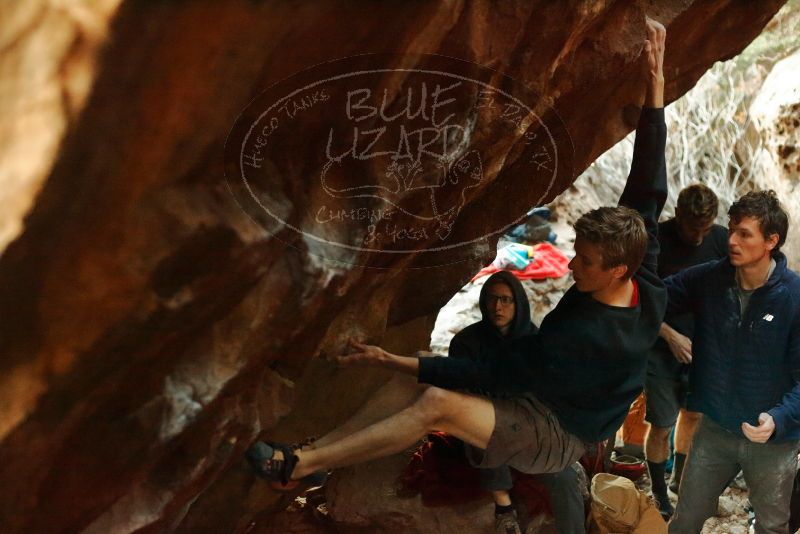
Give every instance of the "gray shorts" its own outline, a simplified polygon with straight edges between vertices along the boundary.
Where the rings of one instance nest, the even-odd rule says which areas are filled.
[[[560,472],[567,466],[578,460],[585,452],[586,446],[582,440],[562,428],[556,416],[543,403],[532,397],[521,397],[506,399],[491,399],[495,412],[495,426],[486,449],[481,449],[467,445],[465,447],[467,457],[473,466],[483,468],[490,468],[507,465],[521,472],[531,474]]]
[[[688,379],[685,374],[675,378],[665,377],[648,374],[645,383],[646,411],[645,420],[654,426],[662,428],[670,428],[676,423],[680,408],[686,408],[688,389]]]

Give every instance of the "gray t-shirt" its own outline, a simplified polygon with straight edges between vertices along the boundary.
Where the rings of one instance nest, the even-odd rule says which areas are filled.
[[[737,280],[737,291],[740,304],[740,317],[744,317],[745,312],[752,296],[756,289],[750,289],[746,290],[741,287]],[[776,263],[774,259],[770,259],[770,265],[765,281],[769,279],[774,270],[776,266]]]

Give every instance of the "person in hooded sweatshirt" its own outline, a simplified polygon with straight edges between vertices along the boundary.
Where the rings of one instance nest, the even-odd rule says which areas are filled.
[[[497,358],[527,336],[534,334],[539,330],[531,321],[529,301],[521,283],[511,272],[499,271],[490,276],[481,288],[479,299],[481,320],[466,327],[456,334],[450,342],[448,353],[449,358],[465,358],[477,360]],[[556,527],[560,534],[584,534],[584,507],[578,474],[570,465],[559,473],[542,474],[537,477],[550,493]],[[495,530],[502,533],[511,532],[520,532],[519,526],[509,492],[513,486],[511,471],[508,464],[493,468],[479,469],[482,488],[492,494],[495,505]],[[480,394],[491,394],[484,391],[473,391]]]
[[[625,418],[630,405],[643,389],[648,351],[656,341],[667,304],[666,288],[656,272],[658,250],[657,221],[667,196],[664,109],[664,49],[667,30],[659,23],[647,18],[642,53],[645,96],[636,132],[631,170],[618,206],[597,208],[583,215],[576,223],[575,257],[570,263],[575,283],[542,322],[538,335],[526,335],[521,345],[496,358],[407,357],[351,338],[352,353],[334,358],[338,364],[374,366],[396,371],[391,382],[376,392],[351,418],[305,448],[277,442],[256,442],[245,454],[258,475],[269,481],[286,485],[291,481],[302,481],[318,472],[384,457],[406,450],[431,431],[442,431],[465,441],[468,459],[476,467],[496,467],[507,464],[527,474],[558,473],[572,464],[593,444],[613,436]],[[482,390],[493,396],[467,393]]]

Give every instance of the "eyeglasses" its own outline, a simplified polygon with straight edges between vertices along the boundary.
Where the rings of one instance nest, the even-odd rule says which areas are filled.
[[[489,294],[487,297],[487,301],[490,306],[495,304],[499,302],[504,306],[508,306],[514,303],[514,298],[510,296],[501,296]]]

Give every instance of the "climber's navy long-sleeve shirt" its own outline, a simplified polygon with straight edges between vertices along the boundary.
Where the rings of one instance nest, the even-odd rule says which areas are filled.
[[[440,358],[421,358],[419,364],[419,381],[448,389],[479,389],[502,395],[534,396],[550,407],[566,430],[590,443],[608,438],[620,427],[633,401],[643,389],[648,353],[656,340],[667,304],[666,290],[656,271],[659,248],[657,237],[657,221],[667,195],[665,155],[666,128],[663,109],[643,109],[637,129],[632,166],[620,204],[637,210],[643,217],[650,236],[643,264],[634,276],[639,292],[639,303],[633,307],[614,307],[602,303],[572,287],[543,321],[538,334],[527,337],[516,347],[523,347],[497,358],[480,360]]]

